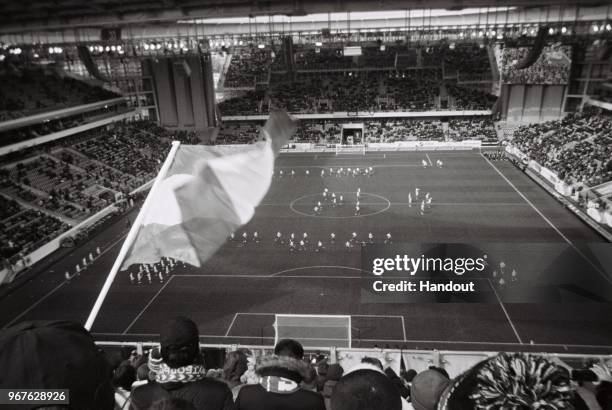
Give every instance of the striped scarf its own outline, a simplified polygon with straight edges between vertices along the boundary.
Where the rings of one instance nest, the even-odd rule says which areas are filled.
[[[158,351],[152,350],[149,356],[148,365],[151,371],[155,373],[155,380],[159,383],[169,383],[173,382],[188,383],[204,379],[206,376],[206,370],[203,364],[195,364],[174,368],[169,367],[158,354]]]

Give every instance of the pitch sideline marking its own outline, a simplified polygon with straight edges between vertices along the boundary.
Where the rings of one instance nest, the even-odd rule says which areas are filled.
[[[603,272],[581,251],[538,209],[502,172],[482,154],[480,154],[491,167],[514,189],[543,219],[546,222],[573,248],[576,252],[598,272],[608,283],[612,284],[612,279],[610,278]]]
[[[524,344],[517,330],[506,309],[492,283],[489,278],[487,280],[488,282],[495,295],[500,306],[503,311],[505,316],[513,331],[517,339],[521,345]]]
[[[46,294],[25,310],[1,328],[3,329],[7,328],[16,322],[21,318],[28,313],[45,300],[67,283],[65,279]],[[97,260],[114,247],[128,234],[121,235],[121,237],[112,243],[103,251],[98,256],[94,261],[95,262]]]
[[[125,330],[123,333],[124,336],[129,330],[136,322],[148,308],[153,302],[161,293],[172,280],[175,276],[170,276],[170,278],[157,292],[149,301],[136,317],[135,317]]]

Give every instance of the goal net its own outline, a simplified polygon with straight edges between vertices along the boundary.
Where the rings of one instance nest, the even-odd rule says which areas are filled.
[[[337,155],[348,154],[352,154],[365,155],[366,153],[366,146],[362,144],[352,144],[348,145],[340,144],[336,144],[335,149],[335,154]]]
[[[326,348],[330,347],[347,348],[351,348],[351,317],[347,315],[304,315],[276,314],[274,324],[275,332],[275,344],[282,339],[293,339],[299,341],[305,348]]]

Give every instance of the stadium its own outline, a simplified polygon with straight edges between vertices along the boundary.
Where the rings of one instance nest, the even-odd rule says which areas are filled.
[[[212,1],[64,0],[25,2],[0,2],[0,205],[2,215],[0,289],[0,366],[9,376],[0,376],[0,409],[313,409],[612,409],[612,5],[597,1],[546,0],[322,1]]]

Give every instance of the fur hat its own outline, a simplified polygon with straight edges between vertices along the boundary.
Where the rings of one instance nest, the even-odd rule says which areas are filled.
[[[271,375],[284,377],[299,383],[304,379],[309,377],[310,371],[310,365],[302,360],[300,360],[286,356],[269,355],[258,357],[255,370],[259,376],[271,376]]]

